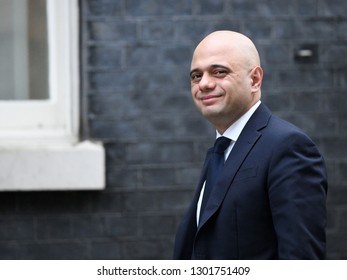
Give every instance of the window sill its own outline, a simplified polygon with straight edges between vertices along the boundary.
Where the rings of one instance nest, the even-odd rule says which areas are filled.
[[[71,143],[43,145],[37,146],[26,146],[18,147],[4,146],[0,147],[0,191],[35,191],[56,190],[101,190],[105,188],[105,155],[103,146],[99,143],[93,143],[89,141],[86,141],[75,144]]]

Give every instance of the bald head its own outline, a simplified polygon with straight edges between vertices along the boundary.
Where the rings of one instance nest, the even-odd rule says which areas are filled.
[[[220,31],[216,31],[212,33],[207,36],[199,43],[194,52],[193,60],[196,54],[200,55],[202,51],[209,55],[217,49],[220,51],[225,52],[233,56],[233,59],[238,59],[248,68],[252,68],[256,66],[260,66],[260,60],[258,52],[253,42],[249,38],[242,34],[237,32],[231,31],[224,30]]]

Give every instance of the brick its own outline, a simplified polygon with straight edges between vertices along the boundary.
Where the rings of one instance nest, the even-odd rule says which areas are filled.
[[[117,213],[122,211],[124,206],[124,196],[123,194],[115,193],[95,193],[91,198],[91,208],[94,213]]]
[[[260,54],[263,62],[273,66],[277,64],[281,65],[284,64],[291,64],[293,60],[292,49],[292,48],[289,44],[285,43],[281,43],[277,44],[272,44],[264,46],[263,47],[263,52]]]
[[[157,116],[164,115],[165,119],[169,119],[168,114],[171,113],[176,113],[179,109],[182,115],[185,112],[190,112],[193,108],[190,94],[173,92],[172,90],[167,90],[164,92],[151,92],[141,95],[136,94],[132,92],[116,92],[108,94],[106,93],[98,95],[92,95],[90,98],[89,107],[90,111],[93,115],[93,119],[101,120],[103,119],[107,120],[114,119],[118,121],[123,118],[139,118],[141,119],[144,114],[149,119],[157,119]],[[174,124],[176,117],[174,120],[166,122],[168,126]],[[150,110],[153,114],[149,115],[147,110]],[[151,125],[148,120],[145,124]],[[177,118],[181,118],[180,114]]]
[[[340,40],[345,40],[347,39],[347,35],[345,31],[347,27],[347,21],[345,20],[341,20],[339,24],[337,25],[336,32],[337,38]]]
[[[159,143],[141,143],[137,144],[133,144],[128,146],[128,152],[127,161],[131,163],[158,163],[172,163],[179,162],[177,163],[187,162],[191,162],[193,158],[192,145],[189,143],[177,143],[173,144]]]
[[[199,18],[199,19],[193,21],[189,20],[181,20],[176,22],[176,28],[177,38],[180,38],[181,41],[193,43],[192,48],[199,42],[208,34],[214,31],[224,29],[235,30],[235,31],[240,29],[240,24],[236,21],[226,20],[224,19],[220,21],[213,19],[208,20]]]
[[[87,212],[89,209],[88,200],[89,202],[89,193],[87,192],[32,192],[17,194],[17,212],[20,214],[46,215],[51,214],[61,214],[76,213]]]
[[[327,214],[327,230],[328,234],[334,234],[336,232],[338,225],[338,217],[337,210],[335,209],[328,209]]]
[[[123,205],[122,209],[124,212],[133,214],[139,212],[143,213],[148,212],[155,212],[160,211],[162,210],[160,202],[164,194],[160,192],[156,191],[150,191],[146,192],[138,191],[136,192],[129,192],[125,194],[124,195],[123,201]]]
[[[226,8],[225,5],[225,1],[221,0],[206,0],[204,1],[200,1],[196,3],[197,7],[196,10],[198,11],[197,14],[206,15],[222,15]]]
[[[141,92],[163,91],[171,89],[173,85],[169,82],[172,80],[172,68],[166,69],[166,71],[162,68],[158,69],[154,68],[146,67],[151,65],[145,65],[145,68],[133,68],[109,72],[105,71],[101,71],[89,74],[89,88],[93,90],[103,91],[124,92],[132,92],[137,90]],[[157,79],[153,79],[154,76]]]
[[[135,79],[135,72],[129,72],[125,73],[119,70],[116,70],[112,72],[105,71],[93,72],[89,73],[89,77],[88,81],[90,90],[103,91],[117,91],[119,92],[122,88],[126,93],[134,89],[134,85],[128,83],[130,79]]]
[[[68,216],[53,217],[51,215],[50,217],[40,218],[37,219],[36,224],[37,222],[36,230],[37,238],[41,240],[50,239],[65,239],[72,238],[72,225],[71,218]]]
[[[347,146],[347,140],[344,138],[340,138],[342,139],[332,137],[330,138],[325,138],[321,139],[319,144],[322,148],[327,158],[342,159],[343,159],[347,158],[347,149],[343,148]]]
[[[274,23],[273,31],[272,31],[276,39],[297,40],[308,40],[309,37],[309,43],[313,40],[326,42],[335,38],[335,25],[333,20],[327,19],[313,19],[311,20],[276,20],[276,23]]]
[[[343,113],[346,111],[347,105],[347,100],[345,97],[345,93],[340,91],[341,90],[332,90],[332,92],[328,94],[330,95],[321,94],[319,95],[321,100],[322,106],[322,110],[327,113],[334,114],[339,113]],[[343,119],[340,123],[339,121],[340,124],[344,124]]]
[[[339,123],[338,132],[338,136],[339,134],[341,138],[345,138],[346,140],[347,132],[347,125],[346,118],[347,120],[347,115],[345,112],[344,114],[340,113],[339,112],[339,116],[337,118]]]
[[[317,16],[318,12],[318,8],[317,1],[315,0],[306,0],[304,1],[300,1],[296,2],[296,10],[298,15],[309,16]]]
[[[328,252],[334,253],[338,253],[338,255],[342,255],[346,256],[347,254],[347,250],[344,248],[347,248],[347,242],[345,237],[347,233],[344,231],[345,232],[340,232],[336,234],[327,236],[327,248]]]
[[[188,15],[192,13],[192,0],[178,0],[174,1],[158,0],[127,0],[127,14],[134,16],[142,16],[175,15]]]
[[[335,117],[331,116],[326,117],[325,115],[312,113],[303,113],[299,111],[295,111],[282,117],[291,122],[303,130],[311,137],[326,137],[337,134],[337,121]]]
[[[178,185],[181,186],[187,186],[191,187],[191,186],[195,187],[200,177],[201,171],[201,165],[195,166],[189,165],[191,166],[186,166],[178,169],[176,172],[176,180]]]
[[[82,239],[87,238],[95,238],[99,237],[100,238],[104,236],[105,236],[105,223],[103,217],[98,215],[92,215],[94,216],[86,215],[80,215],[73,217],[71,222],[73,235],[76,238]]]
[[[7,216],[6,215],[15,213],[16,209],[16,194],[14,193],[2,193],[0,196],[0,217],[3,215]]]
[[[172,21],[164,20],[146,20],[148,21],[143,21],[141,25],[141,40],[146,41],[160,41],[165,40],[167,43],[167,41],[171,41],[175,39],[175,27],[173,22]]]
[[[175,217],[171,216],[166,216],[162,215],[164,216],[147,216],[141,217],[141,222],[142,232],[144,236],[148,236],[157,237],[165,235],[171,236],[173,232],[175,232],[176,228]]]
[[[346,184],[347,186],[347,163],[346,158],[345,160],[338,162],[336,166],[337,166],[337,177],[336,179],[338,182],[342,182]]]
[[[136,67],[149,65],[153,67],[156,66],[160,67],[167,66],[175,66],[179,65],[184,64],[190,59],[191,49],[189,46],[183,46],[178,45],[174,46],[157,46],[137,47],[127,48],[127,65],[131,67]]]
[[[125,147],[126,149],[126,144],[122,143],[106,143],[104,145],[106,152],[106,165],[110,166],[117,165],[123,165],[126,158],[126,152]]]
[[[19,255],[18,253],[19,249],[18,242],[16,241],[3,241],[1,242],[0,243],[0,253],[1,251],[0,258],[2,260],[17,260],[19,259]]]
[[[188,138],[194,138],[199,135],[207,140],[210,134],[215,131],[211,124],[204,119],[193,107],[194,112],[189,112],[181,115],[173,120],[174,124],[175,131],[175,136],[183,139]]]
[[[328,248],[327,259],[330,260],[346,260],[347,258],[347,252],[332,252],[331,253],[330,248]]]
[[[137,220],[139,219],[135,216],[106,216],[105,219],[105,223],[106,231],[105,236],[108,237],[114,237],[118,238],[125,237],[130,238],[139,236],[139,226]]]
[[[91,244],[91,259],[94,260],[110,260],[121,259],[121,244],[119,241],[113,240],[109,240],[105,241],[92,241]]]
[[[126,122],[128,123],[121,122],[117,122],[110,120],[94,120],[90,122],[90,137],[93,139],[98,139],[106,141],[110,139],[111,140],[116,139],[120,140],[129,139],[137,139],[142,136],[144,132],[143,129],[142,122],[138,119],[131,119]]]
[[[318,1],[318,15],[334,17],[345,16],[347,12],[347,6],[345,1],[341,0],[320,0],[322,1]]]
[[[108,190],[114,189],[127,188],[132,189],[134,188],[138,188],[142,183],[140,180],[140,170],[137,169],[139,168],[125,167],[109,167],[108,166],[106,175],[107,175],[106,185]]]
[[[342,60],[346,57],[347,53],[347,48],[345,44],[335,44],[333,45],[329,44],[325,44],[320,46],[320,61],[327,64],[331,62],[331,61],[335,61],[334,66],[341,65],[345,65]]]
[[[339,185],[339,182],[334,182],[334,180],[330,180],[330,185],[328,195],[328,204],[332,206],[334,206],[331,210],[331,211],[336,209],[338,210],[347,203],[345,203],[345,198],[347,194],[347,191],[346,184],[343,184]]]
[[[194,149],[195,153],[194,157],[194,163],[197,163],[202,168],[206,155],[207,150],[212,147],[213,147],[216,135],[215,130],[211,129],[210,133],[205,135],[206,136],[202,139],[199,139],[202,141],[196,142],[194,144]]]
[[[163,56],[164,65],[175,66],[180,66],[182,67],[186,65],[186,63],[190,61],[191,57],[191,47],[186,45],[175,45],[177,46],[170,47],[166,47],[164,50],[164,58]]]
[[[263,0],[255,2],[251,0],[236,0],[232,2],[232,14],[238,16],[257,16],[257,17],[261,16],[266,18],[270,17],[281,16],[285,16],[291,14],[291,2],[283,0]]]
[[[347,207],[345,206],[341,208],[338,214],[338,220],[339,218],[338,225],[341,233],[342,232],[346,232],[347,234],[347,222],[346,218],[347,212]]]
[[[122,66],[122,62],[123,48],[116,46],[103,46],[101,47],[91,47],[90,46],[88,54],[89,52],[88,62],[90,67],[94,67],[106,69],[111,69],[118,68]]]
[[[189,190],[178,191],[172,190],[159,190],[129,192],[125,195],[123,200],[124,202],[122,210],[127,213],[133,214],[137,212],[151,214],[162,213],[166,212],[180,214],[183,212],[185,212],[192,198],[192,194],[194,187]]]
[[[77,241],[72,241],[70,242],[58,242],[36,243],[22,244],[21,247],[20,259],[37,260],[78,260],[89,259],[90,254],[88,248],[85,243]]]
[[[107,21],[109,22],[102,21],[95,21],[97,20],[89,22],[88,27],[88,39],[92,41],[118,41],[116,42],[136,41],[136,23],[123,20],[115,21]]]
[[[166,239],[152,238],[154,239],[149,239],[134,241],[127,241],[122,244],[122,250],[125,256],[127,256],[126,259],[133,260],[139,259],[146,260],[168,259],[172,259],[172,249],[173,245],[171,239]]]
[[[264,21],[260,26],[259,24],[259,20],[256,20],[250,19],[247,25],[242,28],[243,29],[238,31],[240,31],[251,38],[252,38],[257,45],[257,49],[259,45],[260,48],[261,46],[261,40],[268,40],[272,43],[274,43],[274,41],[270,39],[273,35],[274,26],[272,22],[268,21]],[[259,42],[255,41],[259,39]]]
[[[88,12],[88,15],[97,16],[103,16],[107,17],[112,16],[121,16],[124,12],[124,7],[123,5],[124,1],[103,0],[87,0],[89,1],[85,1]]]
[[[281,94],[270,94],[266,91],[267,92],[262,93],[264,103],[271,109],[274,114],[279,111],[286,110],[291,111],[294,105],[291,103],[293,103],[293,99],[290,94],[291,93],[285,92]]]
[[[142,183],[143,187],[160,187],[161,189],[170,187],[175,186],[175,169],[171,167],[163,167],[161,168],[145,168],[142,172],[143,176],[142,179]]]
[[[185,212],[190,204],[193,197],[193,193],[195,186],[191,186],[189,190],[183,190],[179,192],[175,191],[169,191],[165,192],[161,195],[159,203],[160,203],[160,209],[178,214],[179,215]]]
[[[94,113],[95,119],[100,117],[109,119],[126,117],[129,118],[134,118],[139,117],[143,114],[143,110],[138,106],[141,106],[141,101],[135,98],[134,94],[123,92],[125,93],[115,93],[110,95],[104,94],[103,96],[99,96],[95,95],[90,97],[89,107],[90,113]]]
[[[32,218],[15,218],[11,219],[0,219],[0,236],[1,240],[22,240],[33,239],[35,235],[34,224],[34,222]]]
[[[327,70],[317,69],[319,70],[313,69],[303,69],[297,68],[299,69],[287,69],[278,71],[278,79],[281,86],[288,88],[299,88],[303,89],[308,88],[312,89],[313,88],[328,88],[333,86],[333,76],[331,71]]]
[[[316,91],[306,90],[302,90],[299,92],[287,93],[287,95],[289,95],[292,100],[292,106],[291,110],[300,112],[304,112],[306,116],[307,115],[310,116],[312,112],[312,121],[315,122],[317,117],[318,119],[319,117],[318,113],[321,109],[323,105],[321,103],[321,95],[317,94],[317,92]]]
[[[346,88],[347,86],[347,82],[346,65],[335,70],[336,74],[334,75],[336,76],[335,78],[336,82],[335,83],[337,87],[342,88]]]

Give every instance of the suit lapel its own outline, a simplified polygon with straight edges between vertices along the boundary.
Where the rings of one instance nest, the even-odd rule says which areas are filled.
[[[265,105],[261,104],[252,116],[244,128],[230,153],[220,177],[217,182],[215,187],[213,189],[205,209],[201,215],[198,229],[215,213],[220,206],[235,176],[244,160],[255,144],[261,136],[260,130],[266,126],[271,115],[271,113]]]

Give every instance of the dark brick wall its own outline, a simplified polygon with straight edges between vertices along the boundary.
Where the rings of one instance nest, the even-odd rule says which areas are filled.
[[[107,189],[100,192],[40,192],[0,193],[0,259],[167,259],[171,257],[175,230],[191,198],[205,153],[214,136],[214,130],[196,111],[191,100],[188,75],[191,54],[196,43],[208,33],[218,29],[231,29],[243,32],[254,40],[261,54],[265,76],[262,100],[277,114],[301,127],[316,141],[325,157],[328,166],[330,187],[329,192],[328,259],[347,259],[347,159],[347,99],[344,95],[347,88],[347,15],[347,2],[342,0],[199,0],[80,0],[81,26],[81,87],[83,115],[83,137],[104,141],[106,151]],[[314,44],[319,54],[315,62],[305,63],[295,61],[293,52],[303,44]]]

